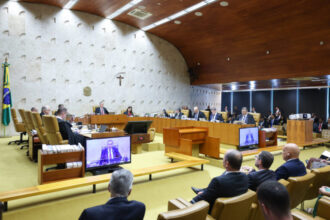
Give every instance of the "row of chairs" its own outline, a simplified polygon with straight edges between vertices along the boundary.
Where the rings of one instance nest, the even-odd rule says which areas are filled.
[[[192,204],[181,198],[178,198],[168,201],[168,212],[162,213],[158,216],[158,220],[205,220],[203,219],[210,220],[232,219],[239,220],[264,220],[264,217],[258,203],[256,193],[253,191],[249,190],[245,193],[236,197],[226,198],[218,198],[215,202],[210,215],[208,215],[209,205],[206,201],[202,201]],[[330,165],[322,168],[312,170],[302,177],[291,177],[287,180],[279,180],[288,190],[290,198],[290,208],[293,209],[306,200],[310,200],[318,197],[319,188],[324,185],[329,186],[330,184]],[[319,219],[330,219],[330,212],[328,211],[330,207],[330,200],[328,196],[319,201],[319,206],[317,214]],[[293,210],[292,213],[294,219],[306,219],[306,215],[298,210]]]

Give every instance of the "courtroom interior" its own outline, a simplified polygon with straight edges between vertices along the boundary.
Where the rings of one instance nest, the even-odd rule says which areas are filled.
[[[289,220],[330,219],[330,12],[330,1],[326,0],[251,0],[247,1],[239,0],[0,0],[0,48],[2,104],[0,130],[0,220],[72,220],[230,220]]]

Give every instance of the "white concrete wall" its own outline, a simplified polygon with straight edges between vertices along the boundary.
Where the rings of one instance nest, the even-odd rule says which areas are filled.
[[[216,107],[218,111],[220,111],[221,105],[221,91],[204,87],[198,86],[191,86],[191,91],[190,89],[191,95],[190,93],[192,108],[193,106],[197,106],[200,108],[199,109],[203,110],[207,108],[207,106],[214,107]]]

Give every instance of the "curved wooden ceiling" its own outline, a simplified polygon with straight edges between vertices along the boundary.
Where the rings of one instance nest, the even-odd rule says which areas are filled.
[[[330,75],[330,0],[301,0],[297,1],[287,0],[251,0],[247,1],[237,0],[226,0],[230,4],[226,7],[221,7],[218,1],[196,10],[204,15],[196,16],[195,11],[178,18],[181,24],[176,24],[172,21],[166,23],[147,31],[171,42],[181,51],[189,66],[197,76],[191,84],[206,84],[236,82],[241,82],[253,80],[263,80],[310,76]],[[144,0],[138,4],[113,19],[137,27],[142,28],[202,1],[203,0]],[[106,17],[127,4],[131,0],[79,0],[71,9],[87,12]],[[138,7],[153,14],[149,18],[142,20],[126,14]],[[42,3],[62,7],[70,0],[20,0],[27,2]]]

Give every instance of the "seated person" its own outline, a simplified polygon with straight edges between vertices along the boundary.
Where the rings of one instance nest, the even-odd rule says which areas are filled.
[[[31,112],[38,112],[37,108],[33,107],[31,108]]]
[[[246,107],[243,107],[241,111],[241,115],[239,115],[238,120],[243,122],[245,124],[255,124],[255,121],[252,115],[250,113],[249,115]]]
[[[322,133],[323,128],[324,129],[328,129],[328,127],[327,123],[326,123],[322,120],[324,119],[320,117],[318,120],[318,122],[314,123],[313,128],[313,132],[318,133]]]
[[[166,118],[170,117],[166,110],[167,109],[163,109],[163,117],[167,117]]]
[[[260,128],[267,128],[268,126],[267,119],[263,117],[260,117],[259,124],[258,123],[259,127]]]
[[[109,114],[108,110],[104,107],[104,101],[102,101],[98,104],[101,105],[95,109],[95,114],[98,115],[102,115]]]
[[[201,200],[207,201],[210,205],[209,214],[211,211],[214,203],[217,198],[222,197],[231,197],[240,195],[248,191],[248,180],[247,175],[239,171],[241,167],[242,161],[242,155],[239,151],[235,150],[228,150],[224,156],[223,165],[226,170],[221,176],[215,177],[213,178],[207,188],[203,189],[199,189],[192,187],[193,191],[198,194],[198,195],[191,200],[191,203],[195,203]]]
[[[42,117],[44,115],[50,115],[51,108],[50,110],[50,108],[47,104],[46,106],[42,106],[40,116]]]
[[[181,119],[181,118],[183,115],[183,113],[182,113],[180,108],[179,108],[175,110],[175,115],[172,117],[170,118],[177,119]]]
[[[277,180],[281,179],[285,179],[286,180],[290,177],[302,176],[306,175],[306,169],[304,165],[299,159],[299,155],[300,151],[298,146],[297,145],[292,143],[287,143],[283,148],[282,156],[283,158],[286,162],[282,165],[275,171],[277,178]]]
[[[66,120],[67,114],[67,110],[66,108],[62,108],[57,111],[57,120],[59,125],[59,129],[63,140],[68,140],[69,144],[72,145],[78,145],[78,143],[85,147],[86,145],[86,141],[85,137],[79,134],[73,132],[71,128],[73,126],[68,122]]]
[[[259,186],[257,192],[257,196],[260,207],[266,220],[291,220],[293,219],[290,212],[290,201],[289,194],[285,186],[280,183],[276,181],[266,181]]]
[[[324,151],[319,158],[315,158],[313,157],[308,160],[306,160],[307,166],[305,166],[309,169],[313,169],[320,168],[325,166],[329,166],[330,164],[330,156],[329,158],[330,152],[328,151]]]
[[[274,126],[272,125],[276,125],[275,122],[275,115],[273,114],[272,113],[269,117],[268,125],[270,128]]]
[[[129,106],[125,112],[123,113],[129,117],[134,117],[134,114],[132,110],[132,106]]]
[[[204,113],[199,111],[198,107],[196,106],[194,107],[194,111],[193,118],[197,121],[198,121],[202,118],[206,120],[206,117]]]
[[[218,113],[217,112],[216,108],[214,107],[211,108],[211,113],[209,119],[209,121],[213,121],[213,122],[217,121],[224,122],[224,120],[222,116],[222,114]]]
[[[269,180],[273,180],[276,181],[276,175],[274,171],[270,170],[269,169],[273,163],[274,157],[270,152],[266,151],[261,151],[255,158],[255,165],[258,169],[258,171],[256,171],[250,167],[245,166],[241,168],[243,172],[246,171],[248,172],[248,186],[250,190],[256,191],[259,185],[264,182]]]
[[[110,200],[106,204],[93,207],[85,209],[80,216],[79,220],[137,220],[143,220],[145,213],[145,205],[140,202],[132,200],[133,201],[128,201],[127,197],[130,195],[132,188],[133,181],[133,177],[132,173],[128,170],[124,169],[120,169],[113,172],[108,186],[108,189],[111,195]]]

